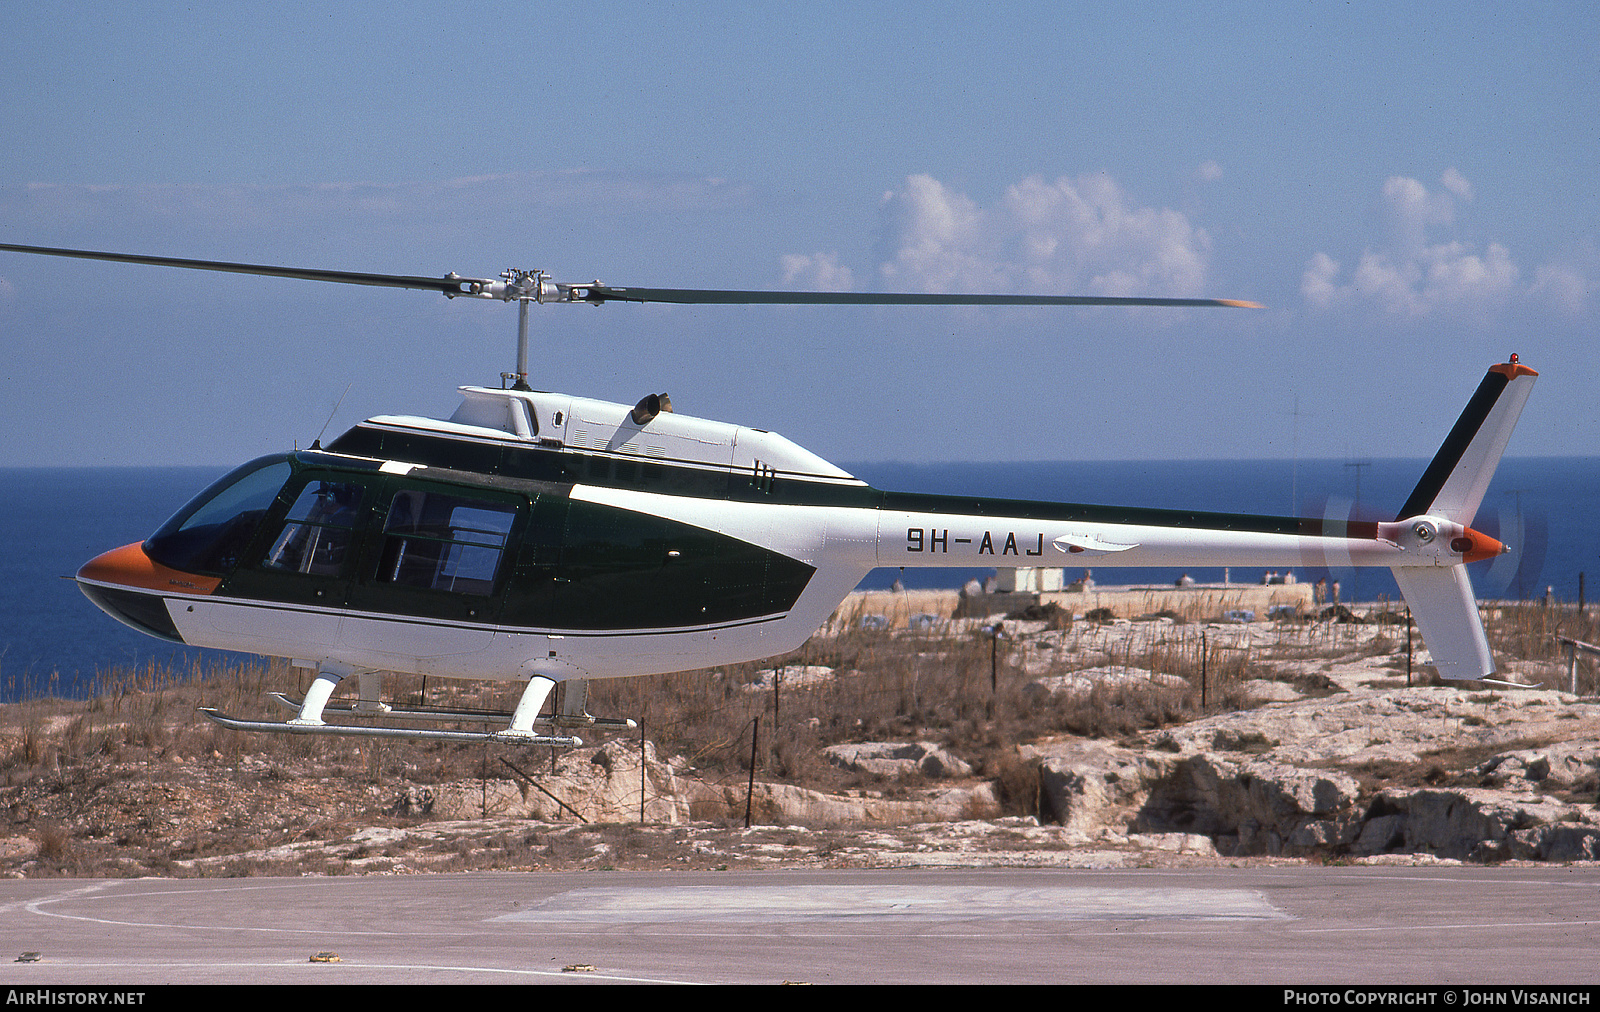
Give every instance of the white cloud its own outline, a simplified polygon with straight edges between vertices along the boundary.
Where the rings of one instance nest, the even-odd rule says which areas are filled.
[[[1593,283],[1581,270],[1567,265],[1547,264],[1536,269],[1531,291],[1534,295],[1545,298],[1567,313],[1576,315],[1583,310],[1593,289]]]
[[[1214,160],[1208,160],[1198,166],[1195,174],[1198,179],[1208,182],[1220,179],[1223,175],[1223,167]]]
[[[1513,292],[1519,273],[1502,246],[1491,244],[1483,256],[1468,252],[1461,244],[1451,243],[1427,247],[1408,259],[1371,251],[1362,256],[1344,293],[1353,291],[1359,299],[1377,303],[1389,314],[1420,317],[1448,310],[1487,312],[1503,304]]]
[[[1340,268],[1339,263],[1324,253],[1318,253],[1313,255],[1303,275],[1301,289],[1303,297],[1320,308],[1328,308],[1338,295],[1338,287],[1336,283]]]
[[[1533,285],[1522,284],[1523,273],[1502,244],[1490,242],[1481,250],[1460,241],[1428,242],[1429,231],[1455,225],[1457,201],[1473,199],[1472,184],[1453,167],[1440,177],[1445,192],[1433,192],[1413,178],[1397,176],[1387,179],[1382,188],[1385,216],[1391,230],[1385,247],[1365,250],[1346,279],[1341,264],[1326,252],[1312,255],[1302,275],[1301,296],[1318,309],[1367,305],[1393,316],[1412,318],[1448,316],[1485,323],[1514,299],[1533,298],[1572,312],[1580,311],[1590,288],[1581,271],[1548,266],[1537,268]]]
[[[836,253],[819,253],[809,255],[788,254],[780,258],[784,285],[810,291],[837,292],[853,291],[854,286],[853,271],[848,267],[840,264]]]
[[[1457,169],[1451,167],[1444,172],[1441,178],[1441,184],[1462,199],[1468,201],[1472,200],[1473,193],[1471,185]]]
[[[1207,233],[1192,226],[1185,215],[1173,210],[1135,206],[1110,176],[1100,173],[1047,181],[1035,175],[1010,186],[994,205],[985,207],[927,175],[910,176],[902,189],[886,194],[882,206],[883,241],[879,274],[885,287],[934,292],[984,291],[1056,294],[1195,296],[1204,288],[1210,244]]]
[[[1426,241],[1426,231],[1429,226],[1450,224],[1454,221],[1455,201],[1449,194],[1430,194],[1424,185],[1411,178],[1395,176],[1385,181],[1383,191],[1385,213],[1394,232],[1394,240],[1409,252],[1419,251]]]

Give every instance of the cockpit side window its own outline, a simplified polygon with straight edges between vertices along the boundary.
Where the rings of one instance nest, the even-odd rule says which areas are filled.
[[[404,586],[478,595],[491,594],[517,512],[514,506],[435,492],[408,489],[393,496],[384,528],[384,545],[376,576],[378,581]]]
[[[150,559],[176,570],[207,575],[226,575],[235,567],[260,522],[290,474],[291,467],[287,459],[278,459],[250,463],[219,480],[186,505],[145,542],[144,548]]]
[[[284,526],[268,551],[262,565],[269,569],[323,576],[345,575],[353,550],[365,488],[357,483],[313,480],[304,487],[286,516]]]

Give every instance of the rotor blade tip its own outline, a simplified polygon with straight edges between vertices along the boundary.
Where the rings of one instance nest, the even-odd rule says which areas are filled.
[[[1265,309],[1264,305],[1259,303],[1241,300],[1221,299],[1217,302],[1224,306],[1239,308],[1256,309]]]

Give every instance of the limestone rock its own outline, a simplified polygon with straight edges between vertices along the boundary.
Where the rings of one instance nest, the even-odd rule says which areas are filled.
[[[1355,778],[1335,772],[1311,770],[1268,761],[1237,761],[1209,753],[1199,753],[1176,762],[1173,775],[1152,792],[1150,800],[1140,814],[1140,827],[1203,833],[1217,839],[1218,849],[1226,853],[1278,855],[1344,836],[1343,819],[1353,810],[1360,792]]]
[[[1399,852],[1432,854],[1444,858],[1485,861],[1513,858],[1541,860],[1590,860],[1600,853],[1600,827],[1581,809],[1552,799],[1507,798],[1502,792],[1479,789],[1414,789],[1382,791],[1373,803],[1354,851],[1364,855]]]
[[[1105,827],[1127,827],[1147,799],[1152,785],[1161,782],[1171,771],[1164,759],[1097,740],[1088,740],[1022,748],[1018,753],[1024,760],[1039,762],[1040,808],[1069,830],[1086,833]]]
[[[537,787],[524,780],[497,779],[405,788],[395,806],[405,814],[427,814],[443,820],[507,817],[550,822],[630,823],[643,822],[676,825],[744,819],[748,786],[743,782],[712,784],[674,773],[671,764],[658,761],[653,744],[647,743],[642,771],[636,743],[612,742],[599,747],[574,750],[559,756],[555,773],[537,769]],[[757,781],[749,799],[752,820],[762,824],[826,826],[859,823],[892,825],[997,816],[1001,810],[994,785],[985,782],[956,785],[889,799],[868,790],[834,794],[792,786]],[[949,764],[947,768],[966,768],[958,759],[930,755],[924,761]]]
[[[835,745],[824,748],[823,753],[832,764],[848,770],[869,773],[891,778],[914,772],[930,778],[964,778],[972,776],[971,766],[938,745],[924,742],[903,743],[885,742],[872,742]]]
[[[1023,687],[1024,698],[1030,705],[1038,706],[1053,698],[1071,698],[1085,696],[1098,687],[1116,688],[1153,685],[1184,690],[1189,689],[1189,682],[1177,676],[1153,672],[1138,667],[1104,666],[1075,671],[1059,675],[1049,675],[1038,678]]]

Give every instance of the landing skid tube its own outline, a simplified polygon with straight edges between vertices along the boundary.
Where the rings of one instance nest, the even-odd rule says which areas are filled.
[[[284,722],[243,720],[225,715],[212,708],[199,708],[199,712],[221,726],[238,731],[352,737],[387,738],[475,743],[480,742],[540,746],[581,747],[583,740],[575,736],[560,736],[540,735],[510,731],[488,731],[482,732],[450,730],[409,729],[378,726],[320,724],[299,724]],[[386,715],[391,717],[405,715],[402,711]]]
[[[514,715],[509,711],[473,708],[402,707],[391,704],[383,712],[375,712],[356,704],[330,703],[323,707],[323,713],[335,713],[355,717],[371,716],[412,720],[431,720],[509,724]],[[533,721],[537,725],[553,725],[559,727],[593,727],[604,730],[623,730],[636,728],[637,724],[632,719],[583,716],[571,717],[561,714],[540,716]],[[299,713],[304,701],[280,692],[268,693],[270,699],[290,711]]]

